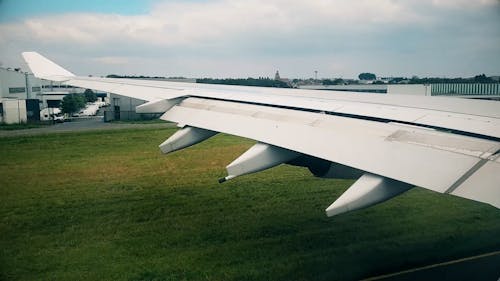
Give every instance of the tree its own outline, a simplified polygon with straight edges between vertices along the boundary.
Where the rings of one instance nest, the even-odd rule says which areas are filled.
[[[329,79],[325,79],[322,81],[322,85],[334,85],[334,84],[333,80]]]
[[[340,78],[337,78],[333,80],[329,79],[324,79],[322,82],[323,85],[342,85],[344,84],[344,80]]]
[[[97,97],[95,93],[90,89],[86,89],[83,94],[84,94],[85,100],[87,102],[95,102],[97,99]]]
[[[484,74],[480,74],[482,75],[476,75],[474,78],[474,82],[479,83],[494,83],[495,81],[489,77],[488,77]]]
[[[341,78],[336,78],[333,82],[337,85],[344,85],[345,83],[345,81]]]
[[[61,103],[61,111],[64,113],[70,114],[70,115],[79,111],[85,106],[85,99],[83,95],[79,94],[69,94],[64,97]]]
[[[202,78],[196,80],[196,83],[221,84],[232,85],[259,86],[262,87],[273,87],[286,88],[290,88],[289,84],[283,81],[279,80],[272,80],[269,78],[262,78],[255,79],[257,78],[251,78],[241,79],[243,78],[235,79],[230,78],[226,79],[222,79]]]
[[[401,77],[396,77],[392,78],[389,82],[389,84],[396,84],[400,83],[405,80],[407,80],[407,78]]]
[[[372,73],[362,73],[358,75],[358,78],[361,80],[374,80],[376,79],[376,75]]]

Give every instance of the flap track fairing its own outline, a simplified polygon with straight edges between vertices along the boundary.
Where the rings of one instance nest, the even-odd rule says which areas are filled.
[[[238,176],[258,172],[290,161],[301,155],[300,153],[283,148],[263,143],[257,143],[226,167],[228,174],[228,176],[219,180],[220,183]]]
[[[154,100],[140,105],[136,107],[136,113],[163,113],[167,111],[182,101],[183,98],[176,98],[172,99],[164,99]]]
[[[203,141],[213,136],[219,132],[193,127],[187,126],[181,129],[180,129],[161,144],[159,146],[160,150],[165,154],[169,153],[185,148]]]
[[[329,217],[351,211],[368,207],[387,200],[396,196],[412,188],[414,186],[409,184],[384,177],[368,173],[365,173],[334,202],[326,209],[326,213]]]

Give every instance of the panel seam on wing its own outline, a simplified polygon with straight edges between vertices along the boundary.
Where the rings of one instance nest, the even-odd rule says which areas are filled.
[[[449,194],[456,190],[459,186],[463,183],[477,171],[489,161],[489,159],[481,159],[470,169],[464,174],[453,184],[443,193]]]

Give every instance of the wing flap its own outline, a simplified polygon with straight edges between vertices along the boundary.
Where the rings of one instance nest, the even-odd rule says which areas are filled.
[[[450,194],[489,204],[494,206],[500,209],[500,163],[495,161],[484,161],[484,164],[474,173],[455,189],[450,192]]]

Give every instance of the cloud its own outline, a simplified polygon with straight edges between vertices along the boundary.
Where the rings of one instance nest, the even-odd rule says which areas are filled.
[[[98,57],[91,59],[95,62],[111,65],[119,65],[128,64],[130,61],[130,59],[126,57],[107,56],[105,57]]]
[[[128,16],[109,14],[72,14],[54,15],[29,19],[21,23],[10,24],[0,27],[2,33],[22,39],[32,38],[45,42],[64,38],[64,42],[70,42],[89,45],[118,40],[132,42],[138,42],[161,46],[184,46],[190,44],[205,44],[210,45],[222,40],[226,42],[233,36],[239,38],[246,34],[294,34],[313,29],[340,27],[346,30],[370,30],[374,25],[387,23],[394,24],[406,24],[418,22],[420,17],[411,10],[397,2],[389,0],[373,1],[368,0],[352,1],[343,0],[337,1],[306,1],[220,0],[212,2],[165,2],[154,5],[150,14]]]
[[[500,71],[496,65],[500,65],[500,16],[493,10],[498,10],[500,1],[494,0],[467,1],[463,0],[334,0],[301,1],[297,0],[218,0],[214,1],[160,1],[152,5],[148,14],[128,15],[97,13],[67,13],[33,17],[22,21],[0,24],[0,60],[11,64],[10,58],[27,49],[45,50],[71,62],[83,58],[88,61],[75,66],[89,72],[90,63],[97,64],[102,71],[109,71],[118,64],[121,71],[136,72],[144,71],[180,75],[247,76],[281,67],[284,75],[287,67],[291,76],[306,75],[316,69],[332,75],[356,76],[358,71],[379,69],[389,75],[416,74],[421,76],[436,70],[446,72],[446,65],[453,65],[447,72],[470,71]]]
[[[485,7],[489,7],[496,6],[499,4],[499,0],[477,0],[473,1],[467,0],[432,0],[432,5],[436,7],[448,8],[461,9],[480,9]]]

